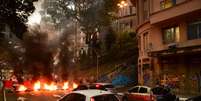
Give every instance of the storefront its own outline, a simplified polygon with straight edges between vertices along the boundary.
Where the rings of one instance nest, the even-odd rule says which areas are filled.
[[[201,54],[195,54],[193,55],[177,55],[162,57],[160,57],[161,62],[160,75],[159,77],[161,86],[162,85],[165,85],[171,87],[176,93],[193,94],[197,94],[201,93],[201,58],[200,56]]]

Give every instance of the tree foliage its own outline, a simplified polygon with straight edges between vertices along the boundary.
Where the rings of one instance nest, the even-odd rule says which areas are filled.
[[[91,42],[91,37],[99,31],[101,27],[106,26],[108,26],[111,22],[114,16],[113,13],[116,9],[117,8],[116,4],[118,3],[118,0],[59,0],[52,2],[50,2],[47,0],[46,1],[44,4],[44,8],[48,9],[47,10],[47,14],[51,15],[53,22],[56,23],[56,22],[61,23],[67,18],[69,19],[69,18],[73,19],[78,22],[81,27],[82,31],[86,34],[86,41],[88,44],[90,40]],[[49,7],[50,4],[53,7]]]
[[[138,53],[137,41],[136,34],[132,32],[116,33],[112,31],[113,32],[109,31],[107,32],[110,32],[106,34],[105,41],[104,45],[106,49],[105,48],[103,59],[102,61],[105,63],[116,62],[121,62],[125,61],[127,62],[131,62],[135,64],[137,63]],[[110,40],[114,40],[115,38],[115,41],[111,41],[115,43],[110,43]],[[115,34],[110,34],[113,33]],[[106,48],[109,47],[111,48]],[[112,57],[114,58],[111,58]]]
[[[27,28],[25,23],[28,21],[28,17],[35,9],[34,4],[33,6],[33,2],[38,1],[36,0],[0,0],[0,19],[1,23],[4,23],[10,26],[12,32],[16,34],[17,37],[22,38],[22,34],[26,31]]]

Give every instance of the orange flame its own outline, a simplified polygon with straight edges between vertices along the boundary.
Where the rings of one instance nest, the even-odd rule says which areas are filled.
[[[62,90],[67,90],[69,87],[69,83],[68,82],[64,82],[64,84],[62,88],[64,89]]]
[[[27,90],[27,89],[24,85],[20,85],[18,89],[18,91],[23,92]]]
[[[74,83],[73,84],[73,89],[77,88],[78,86],[78,84]]]
[[[37,91],[41,88],[41,84],[40,81],[37,81],[34,85],[34,90]]]
[[[47,90],[54,91],[52,90],[57,90],[57,86],[53,83],[49,84],[51,85],[45,84],[44,85],[44,89]]]

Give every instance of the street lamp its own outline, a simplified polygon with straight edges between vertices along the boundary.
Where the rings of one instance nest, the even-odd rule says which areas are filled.
[[[121,8],[122,8],[128,5],[128,3],[124,1],[122,1],[116,5]]]

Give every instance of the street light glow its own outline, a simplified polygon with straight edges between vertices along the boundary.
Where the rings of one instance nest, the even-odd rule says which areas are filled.
[[[124,6],[129,6],[127,5],[129,4],[124,1],[122,1],[116,5],[119,6],[121,8],[126,7]]]

